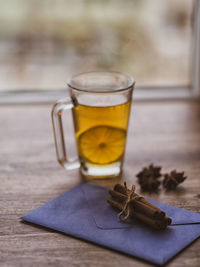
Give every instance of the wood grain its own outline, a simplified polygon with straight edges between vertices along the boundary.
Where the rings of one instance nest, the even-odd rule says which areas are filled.
[[[81,178],[77,170],[68,172],[61,168],[56,161],[50,114],[51,105],[5,105],[0,107],[0,266],[95,266],[99,267],[110,266],[152,266],[138,259],[124,255],[72,237],[21,222],[19,217],[80,183]],[[123,176],[116,181],[115,179],[94,181],[97,183],[111,188],[116,182],[126,180],[129,186],[133,183],[137,183],[135,175],[140,169],[152,162],[163,166],[163,174],[175,168],[180,171],[184,170],[189,178],[174,192],[166,192],[162,190],[156,194],[144,194],[153,199],[195,211],[200,212],[200,103],[196,101],[172,101],[152,102],[137,102],[133,104],[130,122]],[[199,266],[200,258],[200,240],[197,240],[167,264],[170,266]],[[136,191],[141,193],[138,186]]]

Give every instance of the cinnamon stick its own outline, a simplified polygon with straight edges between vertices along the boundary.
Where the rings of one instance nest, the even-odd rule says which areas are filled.
[[[138,210],[142,213],[148,216],[156,219],[163,218],[165,216],[164,212],[161,213],[145,203],[144,203],[141,201],[140,200],[141,196],[139,199],[135,199],[131,200],[131,205],[134,209]],[[112,190],[109,191],[109,192],[111,196],[115,199],[117,199],[121,202],[123,202],[125,203],[127,199],[127,196],[119,192]]]
[[[153,219],[141,213],[137,212],[131,208],[130,209],[130,216],[139,220],[140,220],[154,228],[158,230],[163,230],[165,229],[167,225],[167,221],[165,219],[161,220]],[[112,198],[108,198],[107,201],[111,206],[119,210],[122,210],[123,208],[123,204],[117,201]]]
[[[124,186],[120,184],[115,184],[114,189],[109,191],[111,198],[108,198],[108,202],[112,207],[117,209],[121,211],[125,215],[122,219],[121,214],[118,214],[120,220],[125,220],[130,216],[134,218],[138,219],[155,228],[159,230],[164,229],[169,225],[171,224],[171,219],[165,215],[165,212],[164,212],[155,206],[153,205],[141,196],[137,194],[134,192],[135,188],[133,184],[131,191],[127,188],[125,183],[124,182]]]
[[[168,226],[169,225],[172,223],[172,219],[166,216],[164,218]]]
[[[160,216],[163,217],[165,216],[165,213],[161,210],[146,200],[145,198],[141,197],[140,200],[139,201],[149,206],[153,209],[154,209],[158,217]],[[116,184],[114,187],[114,191],[116,191],[126,196],[127,196],[127,195],[130,190],[125,188],[124,186],[120,184]],[[133,196],[136,197],[140,197],[138,194],[134,193]]]
[[[121,193],[125,195],[127,195],[127,191],[125,187],[124,186],[120,184],[116,184],[114,187],[114,190]]]

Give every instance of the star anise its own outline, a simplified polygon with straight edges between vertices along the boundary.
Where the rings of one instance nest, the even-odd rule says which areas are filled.
[[[138,181],[142,189],[142,190],[147,191],[156,191],[160,185],[160,181],[158,179],[163,175],[159,172],[161,171],[161,167],[157,166],[155,166],[152,164],[148,166],[150,167],[146,167],[141,170],[136,176],[138,177]]]
[[[163,183],[163,187],[169,190],[174,189],[176,188],[178,184],[182,183],[187,177],[188,176],[184,176],[184,172],[176,172],[176,170],[172,170],[170,174],[165,174],[164,177]]]

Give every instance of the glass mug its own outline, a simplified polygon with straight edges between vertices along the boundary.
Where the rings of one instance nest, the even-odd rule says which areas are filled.
[[[98,71],[76,74],[68,82],[70,97],[59,101],[52,107],[52,119],[54,134],[57,157],[58,161],[64,168],[68,169],[79,168],[82,175],[87,178],[106,178],[119,176],[122,171],[123,161],[125,150],[130,111],[132,99],[132,94],[135,82],[133,78],[129,75],[117,72]],[[72,110],[73,119],[78,156],[79,159],[75,161],[70,161],[67,157],[63,127],[62,113],[67,110]]]

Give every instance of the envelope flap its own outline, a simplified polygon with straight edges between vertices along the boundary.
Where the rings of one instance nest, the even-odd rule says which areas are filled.
[[[84,183],[80,186],[88,203],[89,208],[96,224],[98,228],[105,229],[113,229],[128,228],[133,225],[137,225],[139,222],[133,220],[131,224],[126,224],[118,220],[117,216],[117,212],[113,209],[110,206],[106,201],[109,195],[108,193],[108,189],[92,183]],[[172,225],[178,225],[191,224],[200,223],[200,213],[198,213],[183,209],[163,203],[158,202],[150,199],[146,199],[151,203],[164,211],[168,217],[172,218]]]
[[[86,199],[88,203],[88,205],[97,227],[101,229],[112,229],[127,228],[132,227],[128,224],[127,224],[120,222],[117,218],[117,214],[115,210],[111,208],[109,204],[105,201],[108,197],[108,189],[95,184],[89,183],[83,183],[82,185],[81,183],[81,188]]]

